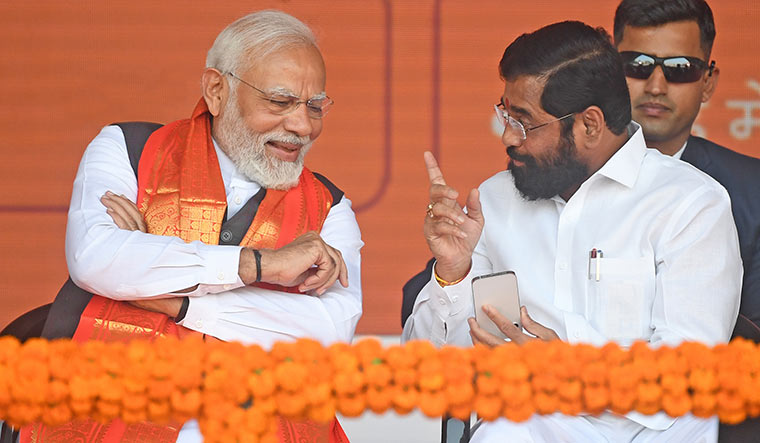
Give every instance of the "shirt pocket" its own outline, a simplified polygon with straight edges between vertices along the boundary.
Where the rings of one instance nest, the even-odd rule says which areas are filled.
[[[599,282],[595,278],[589,279],[589,304],[593,311],[591,321],[605,337],[623,344],[628,344],[638,339],[647,339],[651,333],[649,326],[651,314],[651,304],[655,290],[654,259],[647,257],[638,258],[602,258],[599,264]]]

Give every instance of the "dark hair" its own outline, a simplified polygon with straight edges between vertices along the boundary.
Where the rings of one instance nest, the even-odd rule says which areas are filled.
[[[511,81],[522,75],[541,77],[546,79],[541,98],[541,107],[550,114],[558,118],[571,112],[580,112],[593,105],[598,106],[602,111],[608,128],[617,136],[623,132],[631,120],[630,98],[619,54],[611,43],[609,34],[601,28],[596,29],[577,21],[566,21],[549,25],[531,33],[521,35],[507,47],[499,65],[499,70],[503,79]],[[572,125],[572,120],[565,120],[562,127],[567,131]]]
[[[614,20],[614,32],[615,44],[622,42],[625,26],[638,27],[649,27],[658,26],[677,21],[694,21],[698,24],[700,32],[700,45],[707,59],[709,59],[716,33],[712,11],[708,4],[703,0],[623,0],[617,8]]]

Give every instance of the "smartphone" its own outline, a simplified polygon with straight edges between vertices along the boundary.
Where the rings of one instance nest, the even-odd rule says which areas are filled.
[[[520,314],[520,306],[517,279],[514,271],[505,271],[492,274],[484,275],[473,278],[472,283],[472,289],[476,320],[481,327],[493,335],[503,338],[507,338],[501,331],[481,309],[484,304],[492,306],[502,315],[508,319],[517,327],[521,329]]]

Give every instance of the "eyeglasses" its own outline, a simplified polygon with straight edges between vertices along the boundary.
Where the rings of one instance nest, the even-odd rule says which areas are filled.
[[[534,130],[564,119],[574,115],[576,113],[571,113],[550,121],[534,126],[526,128],[523,124],[509,115],[503,104],[499,103],[494,105],[495,112],[502,126],[506,127],[507,123],[521,134],[523,142],[527,139],[527,133]]]
[[[323,94],[311,98],[307,100],[300,100],[299,97],[280,92],[266,92],[247,82],[236,75],[232,72],[228,72],[229,75],[258,92],[267,103],[268,110],[274,114],[279,115],[283,115],[292,112],[302,104],[306,104],[307,112],[310,118],[316,119],[320,119],[324,117],[335,102],[327,96]]]
[[[661,66],[666,80],[671,83],[691,83],[699,80],[706,69],[709,69],[709,76],[712,75],[715,65],[715,61],[712,61],[708,67],[707,63],[699,58],[683,56],[666,57],[662,58],[647,54],[633,51],[622,51],[620,54],[624,62],[623,66],[625,75],[631,78],[644,80],[649,78],[657,65]]]

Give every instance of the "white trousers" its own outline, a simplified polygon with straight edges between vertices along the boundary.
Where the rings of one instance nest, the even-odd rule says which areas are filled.
[[[667,429],[660,431],[649,429],[631,420],[609,414],[602,418],[590,416],[568,416],[558,413],[551,415],[535,415],[526,422],[517,423],[502,419],[492,422],[484,422],[479,425],[471,439],[471,443],[511,442],[522,443],[661,443],[669,442],[712,443],[717,442],[718,428],[718,418],[703,419],[688,415],[679,418]]]

